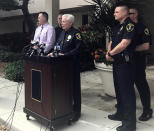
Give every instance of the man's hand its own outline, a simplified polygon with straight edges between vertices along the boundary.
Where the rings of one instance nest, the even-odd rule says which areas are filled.
[[[114,59],[106,54],[106,60],[109,61],[113,62],[114,60]]]
[[[62,53],[57,54],[60,56],[64,56],[64,54]]]
[[[50,53],[46,56],[53,57],[54,57],[53,54],[54,53]]]
[[[51,53],[46,56],[54,57],[53,53]],[[57,54],[60,56],[64,56],[64,54],[62,53]]]
[[[33,40],[31,40],[31,44],[37,43]]]

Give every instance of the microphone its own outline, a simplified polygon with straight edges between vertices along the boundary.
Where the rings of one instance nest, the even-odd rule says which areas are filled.
[[[45,44],[43,43],[44,44],[39,44],[39,42],[32,41],[30,46],[29,46],[28,50],[24,50],[26,51],[24,52],[25,56],[32,57],[30,56],[36,55],[40,56],[44,56],[44,52]],[[37,47],[38,48],[35,47],[36,45]],[[26,48],[27,48],[27,47],[26,46]]]
[[[37,51],[39,56],[44,56],[45,52],[44,54],[45,45],[47,44],[42,43],[44,44],[39,44]]]
[[[61,46],[57,43],[54,47],[53,56],[57,57],[61,50]]]

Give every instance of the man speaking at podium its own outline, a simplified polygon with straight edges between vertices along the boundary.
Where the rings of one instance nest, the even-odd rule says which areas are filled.
[[[46,54],[54,47],[55,37],[55,30],[48,22],[48,14],[45,12],[40,12],[38,16],[38,25],[39,25],[36,29],[34,37],[34,43],[38,42],[40,44],[44,44],[44,53]],[[39,47],[35,46],[33,47],[36,49]]]
[[[60,48],[57,55],[72,55],[73,57],[73,97],[74,105],[73,110],[75,115],[74,116],[73,121],[77,121],[80,117],[81,113],[81,94],[80,77],[80,68],[79,53],[79,49],[82,42],[81,36],[79,31],[73,27],[74,19],[75,19],[73,15],[69,14],[64,14],[62,17],[62,28],[63,30],[60,35],[56,43],[55,48],[58,47]],[[54,52],[47,55],[52,57],[56,54]]]

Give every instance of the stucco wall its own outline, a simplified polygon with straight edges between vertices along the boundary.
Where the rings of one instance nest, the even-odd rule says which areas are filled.
[[[0,34],[2,34],[14,32],[21,32],[22,30],[22,26],[23,20],[20,19],[20,15],[21,16],[23,15],[22,10],[6,11],[4,11],[0,10]],[[52,18],[56,21],[56,18],[58,13],[57,9],[58,11],[57,4],[56,6],[57,1],[55,1],[55,5],[53,11],[52,8],[52,1],[49,3],[51,4],[45,4],[50,2],[47,2],[51,0],[31,0],[30,0],[28,8],[29,8],[29,12],[32,13],[37,13],[41,11],[47,11],[49,15],[49,21],[51,24],[55,24],[56,22],[53,21]],[[14,17],[18,16],[19,16],[19,18],[17,17],[18,18],[12,18]],[[7,18],[7,20],[3,20],[5,19]],[[13,17],[11,18],[9,17]]]
[[[15,19],[4,21],[0,21],[0,34],[3,34],[13,32],[22,32],[22,27],[23,19],[21,18],[17,18],[19,19]]]
[[[85,5],[89,5],[91,4],[83,0],[59,0],[59,8],[62,9],[77,7],[79,7]],[[30,0],[28,7],[29,8],[29,12],[32,13],[36,13],[41,11],[45,11],[46,6],[45,3],[46,5],[46,0]],[[9,11],[4,11],[0,10],[0,17],[7,17],[11,16],[22,15],[22,11],[21,10]],[[92,1],[90,0],[86,0],[90,2]],[[49,2],[48,2],[49,4],[51,3]]]
[[[22,20],[20,19],[8,19],[10,20],[0,21],[0,28],[1,26],[0,34],[6,33],[20,31],[18,32],[22,31]],[[47,10],[44,8],[48,7],[44,5],[47,3],[53,4],[47,1],[49,0],[30,0],[29,6],[28,6],[30,13],[36,13],[42,11],[48,11],[51,9]],[[59,5],[60,9],[63,9],[77,7],[85,5],[89,5],[89,3],[88,3],[83,0],[60,0],[59,3],[60,1]],[[4,11],[0,10],[0,18],[4,18],[6,17],[22,15],[22,11],[21,10],[9,11]],[[76,20],[74,25],[77,27],[81,26],[82,22],[82,15],[84,14],[88,14],[88,12],[84,11],[86,12],[79,13],[75,13]],[[55,26],[57,14],[53,12],[54,16],[55,15],[53,20],[50,20],[50,23],[53,23]],[[50,10],[50,16],[49,16],[50,18],[52,14]],[[50,4],[49,7],[52,7]],[[88,0],[90,1],[92,0]]]
[[[91,0],[87,0],[85,1],[85,0],[60,0],[60,9],[73,8],[73,7],[79,7],[84,5],[91,5],[92,2]],[[87,3],[86,1],[88,1]],[[91,2],[89,3],[89,2]],[[67,4],[66,4],[67,3]]]

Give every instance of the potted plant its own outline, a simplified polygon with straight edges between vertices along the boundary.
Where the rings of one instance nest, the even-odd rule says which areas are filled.
[[[97,49],[96,51],[92,53],[95,63],[95,66],[99,71],[100,78],[103,84],[104,90],[106,94],[110,96],[115,97],[114,85],[113,80],[113,76],[112,63],[106,60],[106,51],[105,51],[101,49]]]
[[[80,59],[81,69],[93,69],[95,68],[93,56],[91,55],[91,51],[92,52],[97,48],[103,45],[102,43],[105,43],[102,41],[106,40],[104,38],[104,34],[99,32],[99,31],[94,30],[92,26],[90,25],[86,25],[79,27],[80,32],[81,32],[83,43],[81,46],[81,57]]]
[[[115,3],[116,5],[116,1],[112,0],[107,0],[109,1],[103,0],[92,0],[94,5],[95,5],[95,10],[93,14],[91,16],[91,21],[89,25],[91,27],[87,29],[89,30],[83,31],[81,31],[83,38],[89,47],[89,48],[92,53],[93,58],[95,65],[96,68],[100,70],[100,77],[102,81],[105,93],[111,96],[114,96],[115,98],[115,93],[114,89],[113,78],[112,67],[110,62],[106,61],[105,54],[106,56],[106,46],[109,40],[110,40],[111,32],[112,28],[115,24],[116,23],[113,16],[114,8]]]

